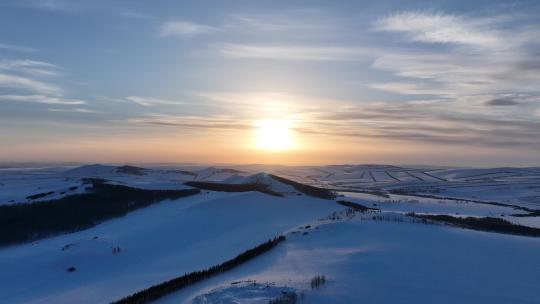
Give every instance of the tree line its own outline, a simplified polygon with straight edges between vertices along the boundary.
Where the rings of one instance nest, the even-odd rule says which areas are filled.
[[[218,265],[212,266],[204,270],[195,271],[153,286],[111,303],[114,304],[139,304],[148,303],[169,294],[199,282],[230,270],[272,249],[281,242],[285,241],[285,236],[278,236],[240,254],[234,258]]]
[[[343,200],[339,200],[335,202],[337,203],[350,208],[354,210],[355,211],[361,212],[372,211],[381,211],[379,210],[381,209],[368,207],[361,204]]]
[[[492,217],[456,217],[448,215],[437,215],[423,214],[407,213],[407,215],[425,220],[429,220],[441,222],[465,228],[476,230],[501,233],[535,237],[540,237],[540,229],[532,227],[524,226],[512,223],[504,219]]]
[[[326,189],[317,187],[296,182],[273,174],[269,174],[270,177],[282,183],[292,186],[296,190],[309,196],[325,199],[333,199],[337,196],[333,191]]]
[[[283,197],[284,195],[278,192],[274,191],[270,189],[266,185],[259,183],[237,184],[220,183],[212,182],[191,181],[184,184],[188,186],[206,190],[225,192],[241,192],[256,191],[274,196]]]

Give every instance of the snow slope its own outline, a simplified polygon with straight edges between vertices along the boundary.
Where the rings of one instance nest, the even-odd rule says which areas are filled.
[[[537,257],[540,253],[540,239],[504,235],[408,222],[376,221],[357,218],[351,221],[329,223],[309,230],[309,234],[290,234],[287,241],[269,253],[230,272],[167,297],[156,303],[198,303],[193,301],[207,295],[221,294],[226,295],[220,303],[268,303],[276,294],[263,294],[258,298],[251,297],[240,288],[230,283],[241,281],[255,281],[263,286],[267,284],[286,290],[292,288],[305,299],[299,303],[457,303],[540,303],[540,292],[537,287],[537,278],[540,268]],[[317,275],[324,275],[328,282],[318,289],[311,289],[310,280]]]
[[[306,197],[280,198],[255,192],[241,193],[207,193],[173,201],[167,201],[134,212],[122,218],[109,221],[84,231],[47,239],[29,244],[0,249],[0,294],[4,303],[106,303],[149,286],[188,272],[205,268],[231,258],[240,253],[302,223],[323,217],[334,210],[341,209],[334,202]],[[77,268],[72,272],[65,271],[71,267]]]

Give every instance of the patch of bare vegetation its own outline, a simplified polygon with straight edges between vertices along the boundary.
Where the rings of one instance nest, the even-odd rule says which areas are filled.
[[[324,275],[317,275],[311,279],[311,281],[310,285],[312,289],[317,289],[319,288],[326,283],[326,279]]]
[[[304,297],[302,293],[299,297],[299,295],[295,292],[284,292],[281,296],[275,299],[270,300],[267,304],[295,304]]]

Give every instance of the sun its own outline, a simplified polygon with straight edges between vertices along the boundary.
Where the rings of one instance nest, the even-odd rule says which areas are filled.
[[[257,148],[263,150],[273,151],[277,151],[286,150],[292,148],[293,144],[290,132],[290,123],[285,120],[261,120],[256,123],[255,136],[255,143]]]

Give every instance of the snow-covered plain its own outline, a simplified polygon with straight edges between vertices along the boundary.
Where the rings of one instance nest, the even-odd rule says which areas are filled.
[[[526,212],[521,210],[517,210],[511,207],[482,204],[466,201],[460,201],[409,196],[403,195],[390,195],[389,198],[383,198],[368,194],[349,192],[339,192],[344,196],[343,198],[349,201],[356,202],[378,208],[384,211],[428,213],[456,215],[483,216],[508,216],[514,214],[526,214]]]
[[[241,281],[254,281],[262,285],[280,286],[285,291],[292,288],[305,299],[299,303],[529,303],[540,303],[540,293],[537,287],[537,275],[540,271],[540,264],[537,259],[540,249],[539,239],[512,236],[406,222],[378,221],[355,219],[347,221],[326,224],[310,230],[308,235],[290,234],[287,241],[271,252],[224,275],[194,286],[162,299],[159,304],[190,303],[207,295],[210,299],[215,293],[222,295],[221,300],[208,303],[268,303],[268,298],[254,297],[244,293],[243,289],[230,283]],[[310,280],[317,275],[324,275],[328,281],[318,289],[310,288]],[[244,288],[250,288],[249,282]]]
[[[540,227],[540,217],[516,217],[540,209],[540,168],[505,168],[487,169],[361,165],[301,167],[252,165],[238,166],[166,166],[142,168],[130,166],[91,165],[73,168],[5,169],[0,171],[0,204],[35,203],[91,190],[83,179],[99,178],[111,183],[146,189],[186,189],[185,182],[199,181],[233,184],[259,183],[285,196],[278,197],[258,192],[227,193],[203,190],[199,195],[161,202],[82,231],[0,249],[0,303],[107,303],[166,280],[220,263],[277,235],[286,234],[287,240],[271,251],[229,272],[189,287],[160,300],[164,303],[266,303],[284,292],[296,291],[306,303],[457,303],[540,303],[536,277],[540,270],[540,239],[475,231],[439,225],[427,225],[406,216],[407,212],[461,216],[490,216],[533,227]],[[265,174],[270,173],[302,183],[340,191],[334,201],[309,197]],[[387,220],[373,220],[372,214],[339,217],[334,220],[336,214],[343,214],[346,207],[336,204],[336,200],[343,200],[381,209],[377,214]],[[310,279],[317,275],[325,275],[328,280],[320,289],[310,289]],[[27,198],[44,192],[40,198]]]
[[[344,165],[322,167],[323,173],[310,175],[311,183],[322,185],[332,188],[355,190],[372,189],[384,191],[399,190],[404,190],[411,193],[435,195],[435,196],[461,198],[475,200],[493,201],[518,205],[534,209],[540,209],[540,168],[501,168],[485,169],[463,168],[411,167],[384,166],[378,165]]]

